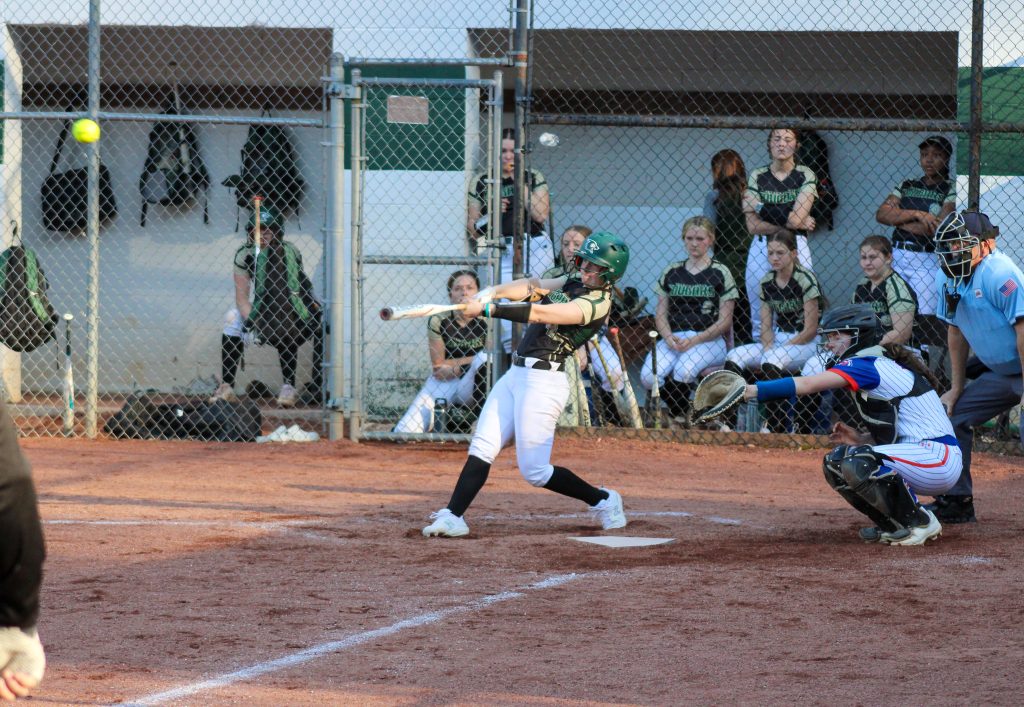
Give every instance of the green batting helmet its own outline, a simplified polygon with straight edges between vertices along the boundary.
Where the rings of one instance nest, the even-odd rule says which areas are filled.
[[[609,232],[596,232],[587,237],[575,254],[577,269],[581,264],[581,259],[607,268],[602,274],[603,281],[609,285],[618,281],[625,273],[629,260],[629,249],[625,242],[618,236]]]
[[[282,237],[284,234],[284,222],[279,212],[271,206],[261,204],[259,210],[261,230],[269,229],[274,231]],[[247,230],[251,232],[256,227],[256,211],[252,209],[247,225]]]

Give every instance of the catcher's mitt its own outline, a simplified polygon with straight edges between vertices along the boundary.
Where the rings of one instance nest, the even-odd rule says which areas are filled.
[[[692,423],[696,424],[709,421],[726,413],[741,401],[746,387],[746,382],[742,376],[734,372],[726,370],[721,370],[710,374],[700,381],[694,394]]]

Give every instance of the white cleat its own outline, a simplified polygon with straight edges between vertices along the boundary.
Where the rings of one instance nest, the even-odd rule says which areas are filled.
[[[609,493],[608,498],[601,501],[588,509],[601,523],[603,529],[608,530],[622,528],[627,525],[627,520],[623,508],[623,502],[620,494],[614,490],[602,488]]]
[[[462,537],[468,535],[469,529],[463,518],[453,514],[448,508],[444,508],[436,512],[431,513],[430,517],[433,522],[429,525],[423,528],[422,534],[427,537],[435,536],[450,537]]]
[[[929,540],[937,539],[941,534],[942,527],[933,512],[927,509],[922,509],[927,514],[929,521],[926,525],[918,526],[912,528],[891,533],[883,532],[880,541],[891,545],[911,546],[924,544]]]

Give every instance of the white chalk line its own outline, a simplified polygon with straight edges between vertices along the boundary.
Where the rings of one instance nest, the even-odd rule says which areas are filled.
[[[202,692],[219,688],[292,667],[378,639],[388,637],[407,629],[429,625],[458,614],[477,611],[499,603],[522,597],[527,592],[536,591],[558,586],[588,576],[584,574],[571,573],[552,576],[516,590],[508,590],[482,597],[463,605],[427,613],[401,620],[388,626],[356,634],[339,640],[322,643],[276,659],[253,665],[195,683],[152,694],[124,704],[131,705],[153,705],[183,698]]]

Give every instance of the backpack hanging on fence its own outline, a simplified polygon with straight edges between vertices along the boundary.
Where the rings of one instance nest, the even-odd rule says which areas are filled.
[[[54,338],[58,318],[46,295],[48,285],[35,253],[21,244],[15,224],[12,245],[0,255],[0,343],[17,352],[31,352],[44,343]]]
[[[813,204],[810,214],[816,221],[816,229],[826,228],[832,231],[834,220],[834,212],[839,204],[839,197],[830,173],[828,146],[823,137],[814,130],[802,131],[796,157],[798,163],[808,167],[816,174],[818,195]]]
[[[79,233],[85,230],[87,222],[88,186],[88,168],[84,167],[56,173],[60,160],[62,149],[70,133],[71,121],[66,119],[60,133],[50,167],[48,176],[44,179],[41,189],[41,203],[44,228],[53,231],[71,233]],[[116,216],[117,210],[109,171],[106,166],[101,164],[99,170],[99,220],[101,225]]]
[[[210,183],[209,173],[201,156],[197,134],[194,125],[189,123],[156,122],[150,132],[148,152],[139,181],[139,189],[143,199],[140,224],[145,227],[149,204],[178,207],[186,205],[202,194],[204,224],[209,224],[207,192]],[[164,115],[183,115],[178,87],[175,83],[173,104],[164,111]]]
[[[295,149],[289,133],[280,125],[249,125],[246,141],[241,151],[241,165],[240,174],[228,176],[222,184],[234,190],[237,207],[250,209],[254,196],[263,196],[265,204],[272,206],[283,214],[298,211],[304,188],[304,182],[299,173]],[[270,111],[264,108],[260,117],[270,117]]]

